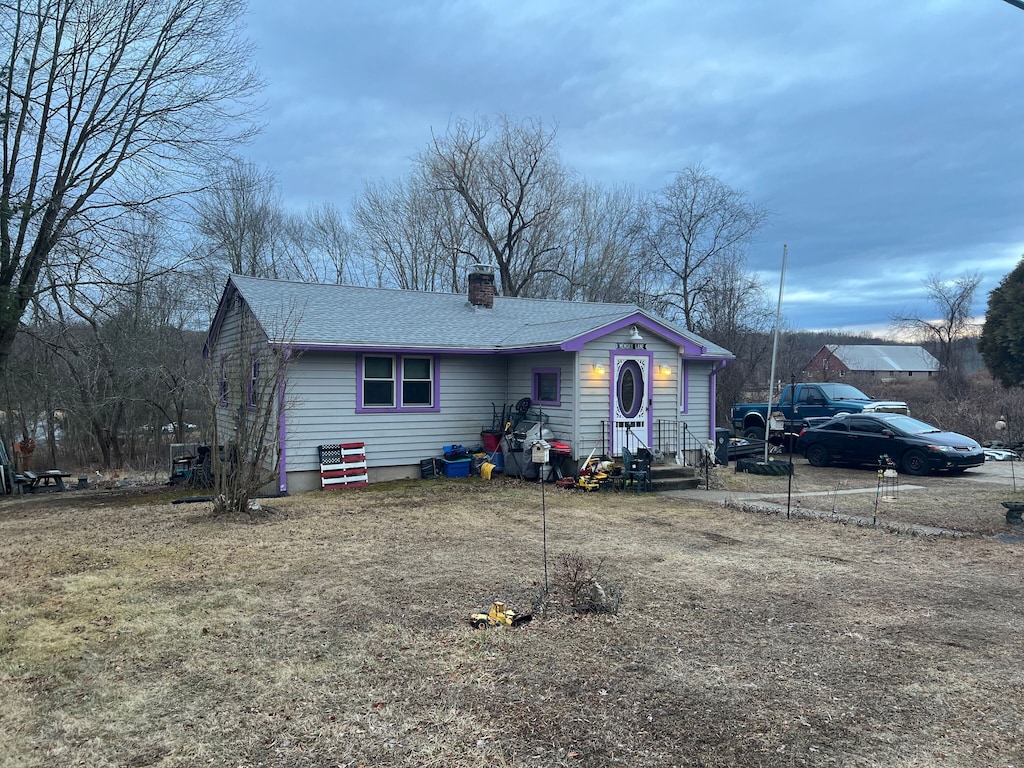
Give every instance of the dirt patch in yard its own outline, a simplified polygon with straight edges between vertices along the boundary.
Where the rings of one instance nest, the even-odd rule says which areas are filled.
[[[108,505],[39,501],[0,503],[0,693],[4,701],[0,765],[177,766],[677,766],[941,766],[1020,765],[1024,754],[1018,710],[1024,694],[1016,644],[1020,632],[1021,550],[984,536],[956,539],[897,536],[876,530],[747,514],[702,501],[652,494],[562,492],[514,482],[485,483],[472,479],[399,483],[280,499],[258,523],[212,520],[204,504],[173,505],[155,496]],[[600,580],[624,594],[616,614],[575,614],[555,584],[557,554],[576,551],[600,564]],[[544,611],[524,627],[481,631],[470,628],[467,615],[500,597],[519,610],[536,602],[544,584],[542,526],[547,520],[550,592]],[[834,479],[808,475],[807,484],[829,489]]]

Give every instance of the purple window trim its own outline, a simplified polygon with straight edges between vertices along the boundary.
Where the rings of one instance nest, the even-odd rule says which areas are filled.
[[[387,352],[366,352],[357,356],[356,367],[356,404],[355,413],[360,414],[387,413],[440,413],[440,368],[438,355],[428,355],[411,352],[406,354]],[[392,357],[395,361],[395,388],[396,406],[363,406],[363,361],[364,357]],[[405,357],[414,357],[427,358],[431,359],[432,377],[432,406],[402,406],[397,404],[401,394],[402,376],[401,378],[402,361]]]
[[[689,414],[689,361],[684,359],[681,366],[682,386],[682,402],[680,410],[681,414]]]
[[[561,367],[546,367],[544,368],[533,368],[531,371],[531,397],[534,403],[541,405],[556,407],[561,407]],[[538,374],[555,374],[556,378],[556,399],[552,401],[547,401],[541,400],[537,380]]]

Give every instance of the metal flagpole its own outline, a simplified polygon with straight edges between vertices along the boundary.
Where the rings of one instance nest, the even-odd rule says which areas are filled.
[[[776,364],[779,336],[779,330],[781,322],[781,309],[785,279],[788,245],[784,244],[777,309],[775,323],[771,369],[769,382],[768,401],[765,428],[764,462],[768,463],[769,447],[769,435],[773,402],[773,394],[776,369]]]

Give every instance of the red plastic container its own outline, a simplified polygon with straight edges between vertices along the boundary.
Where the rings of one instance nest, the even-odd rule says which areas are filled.
[[[483,448],[486,452],[491,453],[497,451],[500,444],[502,433],[497,431],[491,431],[490,430],[481,432],[481,437]]]

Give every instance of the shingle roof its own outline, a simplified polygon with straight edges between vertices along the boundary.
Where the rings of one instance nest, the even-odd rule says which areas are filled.
[[[940,365],[933,356],[920,346],[890,345],[826,345],[832,354],[852,371],[890,371],[895,372],[918,371],[939,371]]]
[[[635,305],[495,297],[493,309],[473,307],[463,294],[425,292],[284,281],[231,275],[221,302],[221,310],[233,287],[244,300],[271,341],[307,347],[427,348],[475,351],[496,351],[559,347],[611,325],[631,320],[676,342],[704,347],[703,356],[720,359],[734,357],[726,350]],[[210,333],[211,342],[218,324],[216,319]]]

